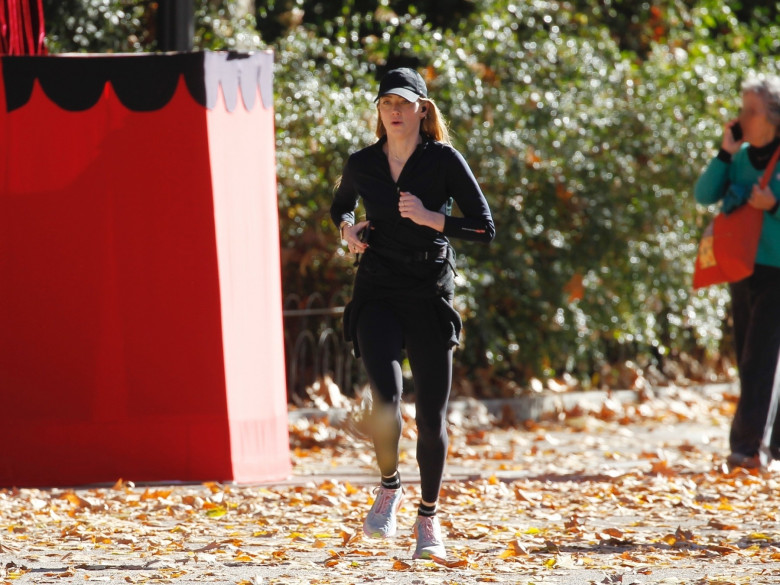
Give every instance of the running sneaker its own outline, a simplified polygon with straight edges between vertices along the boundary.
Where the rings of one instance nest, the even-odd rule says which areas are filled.
[[[364,521],[363,528],[364,534],[371,538],[389,538],[395,536],[397,529],[397,522],[396,515],[403,498],[403,489],[390,489],[379,486],[375,491],[376,496],[373,504]]]
[[[749,455],[736,452],[731,452],[726,459],[728,467],[732,470],[736,468],[753,469],[760,467],[760,460],[758,455]]]
[[[413,559],[430,559],[433,555],[446,560],[446,552],[441,533],[441,527],[437,516],[428,517],[424,516],[418,516],[413,529],[413,533],[417,540],[417,544],[416,549],[413,555]]]

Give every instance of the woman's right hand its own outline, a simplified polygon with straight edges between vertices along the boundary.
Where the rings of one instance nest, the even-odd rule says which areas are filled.
[[[348,250],[352,253],[358,254],[364,252],[368,246],[368,244],[360,240],[360,235],[363,229],[369,229],[370,221],[361,221],[354,225],[345,227],[343,231],[343,236],[348,246]]]
[[[732,127],[739,122],[738,118],[727,122],[724,127],[723,138],[721,148],[732,155],[738,151],[744,140],[735,141],[732,131]]]

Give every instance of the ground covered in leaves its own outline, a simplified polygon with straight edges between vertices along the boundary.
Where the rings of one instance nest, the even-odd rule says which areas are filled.
[[[370,447],[361,435],[360,406],[339,419],[294,417],[290,429],[294,477],[283,484],[262,486],[204,485],[143,486],[119,479],[115,485],[88,489],[0,490],[0,583],[218,583],[242,585],[378,583],[444,585],[479,583],[546,584],[756,584],[780,582],[780,540],[777,529],[778,476],[770,471],[730,471],[724,467],[727,430],[736,397],[730,393],[677,390],[629,404],[606,398],[598,407],[563,410],[541,421],[511,425],[488,414],[480,403],[470,402],[452,414],[448,472],[439,507],[449,553],[448,560],[412,561],[412,525],[419,496],[414,448],[413,406],[407,406],[401,470],[407,495],[399,516],[399,537],[387,542],[363,539],[360,529],[377,478]]]

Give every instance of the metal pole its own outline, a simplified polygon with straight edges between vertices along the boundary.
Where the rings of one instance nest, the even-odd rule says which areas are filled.
[[[194,28],[194,0],[160,0],[158,15],[158,48],[162,51],[170,51],[187,52],[193,50]]]

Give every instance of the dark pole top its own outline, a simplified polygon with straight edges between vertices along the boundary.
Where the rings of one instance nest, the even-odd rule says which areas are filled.
[[[194,26],[194,5],[193,0],[160,0],[158,12],[158,48],[162,51],[188,52],[193,50]]]

